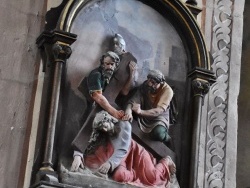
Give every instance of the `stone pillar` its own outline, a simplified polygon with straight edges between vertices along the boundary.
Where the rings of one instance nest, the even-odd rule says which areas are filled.
[[[40,174],[45,175],[47,179],[49,179],[52,181],[57,181],[57,177],[50,176],[54,170],[53,167],[53,156],[55,135],[57,115],[58,113],[58,108],[60,92],[61,85],[62,69],[64,65],[71,54],[71,50],[70,46],[76,39],[76,35],[68,33],[61,31],[55,31],[49,32],[45,31],[37,38],[37,43],[39,47],[45,50],[45,56],[46,56],[44,64],[44,69],[46,72],[46,67],[49,65],[52,70],[50,72],[51,80],[48,87],[51,89],[51,95],[48,95],[49,99],[49,106],[47,112],[45,112],[48,119],[46,127],[46,135],[44,153],[42,165],[40,169]]]
[[[47,131],[46,144],[45,148],[43,166],[39,169],[41,170],[45,170],[54,171],[52,165],[53,167],[52,159],[54,142],[55,132],[56,123],[58,108],[60,89],[61,84],[62,68],[63,64],[64,64],[71,54],[71,49],[68,44],[64,44],[59,41],[57,41],[57,42],[53,44],[52,48],[54,59],[55,67],[52,86],[52,93],[50,106],[49,113],[49,117]]]
[[[208,93],[209,87],[210,87],[208,81],[196,79],[192,81],[193,94],[194,92],[193,99],[194,108],[193,115],[194,113],[193,122],[192,142],[191,165],[190,171],[191,173],[191,178],[190,182],[191,184],[190,188],[195,188],[197,187],[198,169],[198,165],[200,165],[196,162],[199,160],[199,148],[201,129],[201,109],[204,102],[204,95]]]
[[[198,171],[200,163],[199,162],[200,156],[199,158],[200,150],[201,137],[202,125],[203,125],[201,121],[202,115],[202,107],[204,103],[204,98],[205,96],[208,92],[210,88],[210,85],[214,83],[215,81],[215,77],[213,72],[205,69],[197,68],[189,74],[190,79],[191,77],[192,82],[193,96],[192,103],[193,109],[192,113],[193,115],[191,123],[192,123],[192,150],[191,155],[190,176],[190,188],[195,188],[199,187],[198,184]]]

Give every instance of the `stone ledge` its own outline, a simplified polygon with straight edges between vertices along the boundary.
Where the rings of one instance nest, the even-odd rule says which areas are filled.
[[[100,177],[93,174],[90,170],[86,169],[84,169],[79,172],[72,172],[68,171],[61,163],[60,168],[60,173],[59,177],[60,181],[63,185],[72,185],[72,188],[78,187],[89,188],[102,188],[106,187],[111,188],[118,188],[116,187],[123,188],[137,188],[137,186],[135,186],[128,184],[120,183],[112,180],[107,177]]]

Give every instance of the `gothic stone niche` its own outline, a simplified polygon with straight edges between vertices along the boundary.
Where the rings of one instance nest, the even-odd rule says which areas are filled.
[[[98,0],[80,1],[70,1],[65,7],[58,22],[57,29],[66,32],[77,34],[77,40],[72,46],[72,54],[65,65],[63,71],[62,87],[59,106],[60,112],[57,119],[57,126],[55,138],[58,138],[55,143],[58,153],[59,166],[56,170],[59,174],[59,179],[61,183],[79,186],[84,186],[93,185],[91,181],[97,181],[96,187],[101,186],[102,180],[92,179],[87,174],[83,175],[75,174],[69,171],[73,158],[73,149],[71,145],[73,140],[81,128],[84,122],[83,114],[86,110],[86,100],[78,90],[78,86],[82,79],[89,74],[90,71],[99,66],[99,59],[104,52],[112,49],[112,39],[115,33],[121,34],[126,42],[126,51],[130,52],[136,58],[138,67],[138,73],[135,85],[141,84],[146,78],[147,74],[150,69],[158,69],[162,71],[166,78],[167,83],[173,87],[177,101],[178,111],[179,112],[177,122],[170,127],[170,135],[174,141],[170,149],[159,142],[150,141],[141,135],[136,128],[136,121],[133,122],[133,138],[150,152],[157,158],[164,157],[169,154],[174,160],[177,166],[177,177],[181,185],[187,186],[190,177],[185,176],[189,171],[189,164],[190,162],[192,129],[198,126],[190,121],[198,122],[199,117],[200,99],[191,100],[191,81],[200,78],[207,83],[211,76],[208,55],[202,37],[194,19],[191,14],[182,2],[176,1],[172,2],[156,0],[153,2],[149,0]],[[194,115],[192,113],[192,106],[199,112]],[[117,187],[117,183],[111,185]],[[198,153],[193,150],[194,154]],[[121,187],[125,185],[119,184]]]
[[[71,33],[77,34],[78,38],[76,42],[72,45],[72,49],[73,53],[68,62],[66,74],[66,82],[64,90],[62,118],[61,125],[64,129],[63,148],[70,148],[70,143],[81,127],[83,123],[81,118],[85,109],[85,100],[77,89],[80,82],[90,71],[99,66],[99,58],[105,52],[111,49],[112,38],[115,33],[120,33],[124,38],[126,42],[126,50],[131,53],[136,57],[138,65],[138,75],[136,84],[139,85],[145,80],[149,69],[158,69],[162,71],[166,77],[169,84],[174,87],[178,99],[179,117],[179,121],[171,127],[170,131],[174,144],[174,152],[169,150],[170,153],[164,153],[167,155],[178,156],[175,160],[179,171],[180,167],[181,143],[181,127],[183,123],[183,108],[185,96],[187,65],[187,56],[181,39],[176,30],[171,23],[158,12],[141,2],[132,0],[126,1],[117,0],[115,1],[103,0],[105,1],[92,1],[83,6],[75,18],[70,29]],[[63,157],[67,156],[68,160],[72,162],[72,149],[64,150]],[[71,163],[63,165],[69,169]],[[159,143],[151,147],[160,147]]]

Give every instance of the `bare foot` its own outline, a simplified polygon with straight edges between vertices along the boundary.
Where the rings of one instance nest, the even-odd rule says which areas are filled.
[[[163,159],[168,167],[170,175],[169,174],[169,179],[170,183],[173,183],[176,172],[176,166],[172,160],[170,156],[168,156],[164,158]]]
[[[162,159],[166,162],[166,163],[169,169],[170,173],[170,175],[174,175],[176,172],[176,166],[172,160],[170,156],[168,156]]]
[[[167,157],[169,161],[169,163],[168,164],[171,175],[175,174],[176,172],[176,166],[174,162],[172,160],[170,156],[167,156]]]

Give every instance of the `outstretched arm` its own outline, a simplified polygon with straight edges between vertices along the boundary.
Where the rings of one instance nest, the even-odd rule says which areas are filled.
[[[164,109],[162,107],[158,107],[147,110],[143,110],[141,109],[140,104],[136,103],[133,103],[132,111],[138,115],[141,116],[145,117],[152,118],[156,117],[160,115],[164,112]]]
[[[115,118],[120,119],[124,116],[124,111],[120,110],[119,111],[117,110],[112,106],[110,104],[104,95],[103,96],[101,91],[95,91],[97,92],[93,92],[92,95],[93,100],[98,104],[105,110],[110,114],[115,117]]]
[[[132,122],[133,121],[132,110],[132,104],[129,103],[127,106],[127,107],[125,111],[125,115],[123,116],[122,120]]]
[[[79,167],[84,168],[83,161],[83,154],[81,152],[75,151],[74,152],[74,156],[73,154],[74,159],[71,166],[71,171],[76,172],[78,171]]]
[[[165,112],[167,109],[173,96],[173,91],[170,87],[166,87],[165,89],[164,87],[164,92],[163,92],[159,101],[157,104],[157,107],[150,109],[146,110],[142,110],[140,104],[134,102],[133,104],[132,111],[140,116],[151,118],[157,117],[158,116]]]
[[[127,155],[130,150],[131,140],[132,140],[132,136],[131,131],[132,133],[132,128],[130,123],[126,121],[119,121],[117,126],[121,127],[120,128],[119,136],[115,137],[117,138],[110,139],[111,142],[114,149],[113,153],[108,160],[111,166],[110,169],[112,171],[116,168]]]

